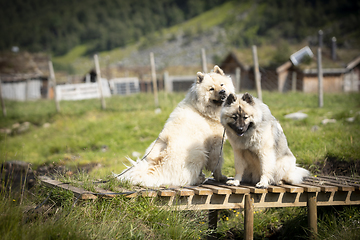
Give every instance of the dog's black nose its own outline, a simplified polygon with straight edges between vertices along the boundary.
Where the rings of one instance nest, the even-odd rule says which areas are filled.
[[[226,91],[224,90],[220,90],[219,93],[220,94],[222,95],[226,93]]]

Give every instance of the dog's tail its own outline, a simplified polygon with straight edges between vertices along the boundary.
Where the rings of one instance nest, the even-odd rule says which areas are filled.
[[[291,184],[298,184],[302,183],[303,179],[311,174],[310,173],[308,170],[307,170],[303,168],[296,166],[293,170],[293,171],[288,172],[288,173],[284,178],[285,181]]]
[[[130,183],[135,185],[138,184],[147,187],[154,186],[158,186],[158,183],[155,181],[156,179],[148,174],[149,172],[150,167],[148,162],[144,159],[139,159],[139,158],[135,161],[128,157],[127,158],[132,165],[126,169],[121,173],[113,176],[122,181],[126,181]]]

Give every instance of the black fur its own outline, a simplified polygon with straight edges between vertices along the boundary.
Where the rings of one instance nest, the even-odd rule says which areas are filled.
[[[255,103],[251,94],[247,93],[246,93],[242,96],[242,100],[246,102],[251,105],[254,105]]]
[[[231,94],[227,97],[225,105],[230,105],[234,102],[236,101],[236,96],[233,94]]]

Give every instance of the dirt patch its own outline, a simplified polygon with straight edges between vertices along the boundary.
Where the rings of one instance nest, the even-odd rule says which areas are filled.
[[[95,163],[88,164],[72,168],[67,167],[63,165],[58,165],[50,163],[41,165],[35,170],[32,169],[31,164],[21,161],[8,161],[1,164],[0,169],[0,189],[5,186],[5,189],[20,190],[20,188],[24,188],[29,189],[35,185],[36,181],[36,176],[44,176],[65,175],[70,176],[74,175],[78,173],[88,173],[93,169],[101,167],[101,164]]]
[[[319,162],[315,165],[318,165],[320,171],[320,175],[341,176],[350,176],[359,175],[360,173],[360,160],[342,160],[335,157],[332,157],[328,156],[325,160],[325,161],[321,163]]]

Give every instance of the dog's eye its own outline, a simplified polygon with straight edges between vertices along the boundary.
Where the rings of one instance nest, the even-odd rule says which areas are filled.
[[[213,91],[214,91],[214,88],[212,87],[208,90]]]
[[[239,118],[238,117],[237,115],[233,115],[231,118],[235,121]]]
[[[244,116],[243,118],[245,121],[248,117],[249,116]]]
[[[220,86],[223,86],[224,84],[222,82]]]

